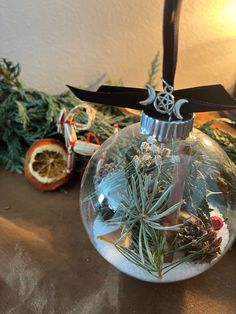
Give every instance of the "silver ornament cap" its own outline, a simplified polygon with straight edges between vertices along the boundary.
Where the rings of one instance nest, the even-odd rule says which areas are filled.
[[[141,120],[141,124],[140,128],[141,134],[145,135],[146,136],[152,136],[158,140],[160,142],[168,142],[172,140],[173,139],[186,139],[189,135],[192,130],[194,121],[194,116],[187,120],[166,121],[155,118],[149,116],[143,112],[142,111]]]

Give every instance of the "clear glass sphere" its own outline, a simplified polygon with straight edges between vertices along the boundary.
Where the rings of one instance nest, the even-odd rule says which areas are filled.
[[[122,130],[108,139],[92,157],[85,171],[82,181],[80,198],[82,219],[90,239],[97,251],[110,263],[124,273],[144,281],[157,282],[169,282],[183,280],[198,275],[216,263],[231,246],[236,234],[236,171],[234,166],[220,146],[205,134],[195,128],[187,140],[176,140],[169,143],[159,143],[153,138],[148,138],[140,134],[140,124],[137,123]]]

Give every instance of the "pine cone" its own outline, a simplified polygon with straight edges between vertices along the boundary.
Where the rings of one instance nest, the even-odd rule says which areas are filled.
[[[217,234],[210,224],[205,224],[199,219],[193,221],[189,220],[185,225],[178,235],[176,242],[177,247],[180,247],[184,245],[188,245],[184,251],[185,256],[195,253],[200,252],[193,258],[193,262],[198,263],[205,263],[203,262],[210,263],[214,259],[221,253],[220,246],[222,238],[217,238]]]

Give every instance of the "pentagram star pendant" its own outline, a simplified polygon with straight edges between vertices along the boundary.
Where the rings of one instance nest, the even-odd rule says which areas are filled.
[[[158,93],[154,101],[154,106],[156,110],[157,111],[163,114],[167,114],[170,115],[173,111],[173,110],[175,103],[174,96],[170,93],[163,91],[165,92],[162,92]]]

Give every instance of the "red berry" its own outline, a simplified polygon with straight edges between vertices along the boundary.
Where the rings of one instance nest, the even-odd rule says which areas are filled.
[[[224,223],[221,217],[217,216],[212,216],[211,219],[214,230],[216,230],[216,231],[221,229],[222,228]]]

